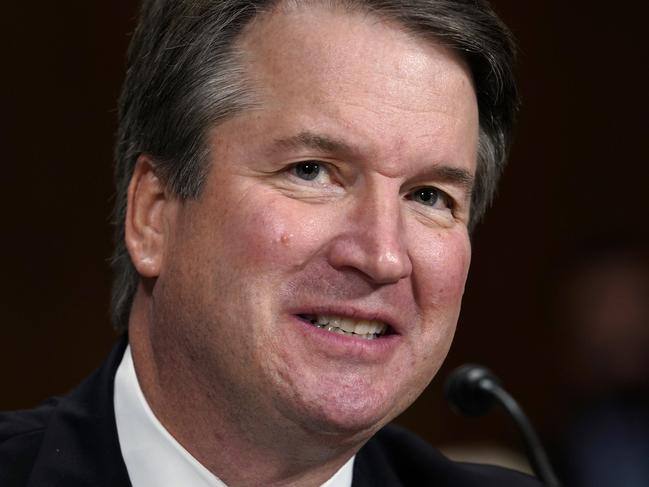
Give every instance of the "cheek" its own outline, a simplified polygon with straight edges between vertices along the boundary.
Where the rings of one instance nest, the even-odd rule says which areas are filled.
[[[314,214],[309,206],[280,195],[267,195],[262,204],[257,201],[250,201],[240,207],[236,215],[229,219],[225,226],[226,233],[232,240],[231,250],[236,260],[244,261],[258,272],[263,267],[271,272],[282,269],[286,266],[299,268],[319,249],[326,238],[326,230],[329,226],[323,224],[322,219]]]
[[[413,261],[413,272],[419,301],[424,309],[432,307],[438,312],[443,309],[451,311],[456,308],[458,313],[468,273],[471,257],[471,249],[468,234],[462,230],[455,232],[443,232],[428,241],[428,245],[420,245],[414,253]]]
[[[412,354],[411,370],[421,370],[419,377],[426,384],[438,369],[446,355],[452,340],[459,315],[464,288],[470,262],[471,250],[468,236],[465,231],[438,231],[416,247],[412,247],[413,271],[413,289],[421,316],[421,325],[414,334],[413,346],[418,352]]]

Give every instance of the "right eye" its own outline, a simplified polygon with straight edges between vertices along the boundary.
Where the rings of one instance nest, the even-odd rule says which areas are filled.
[[[318,177],[321,171],[321,165],[316,161],[305,161],[297,163],[293,166],[292,171],[298,178],[308,181],[312,181]]]

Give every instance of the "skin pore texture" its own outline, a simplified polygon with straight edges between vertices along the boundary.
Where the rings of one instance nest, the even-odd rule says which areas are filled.
[[[247,29],[241,41],[249,78],[259,101],[258,107],[239,114],[210,131],[210,171],[200,198],[182,202],[166,191],[147,156],[140,156],[129,190],[126,239],[132,261],[142,277],[131,312],[129,336],[140,386],[157,418],[191,454],[229,485],[319,485],[340,468],[375,432],[411,404],[432,379],[446,355],[454,333],[470,260],[468,226],[472,178],[475,174],[478,132],[478,110],[469,70],[454,52],[413,36],[396,25],[366,14],[312,6],[279,10],[257,18]],[[350,318],[387,324],[387,333],[374,339],[336,333],[312,324],[316,319]]]

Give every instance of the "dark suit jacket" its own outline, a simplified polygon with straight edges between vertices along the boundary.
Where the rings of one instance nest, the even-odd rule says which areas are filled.
[[[51,399],[34,410],[0,413],[0,487],[76,487],[87,486],[124,487],[131,486],[119,446],[113,407],[113,385],[115,373],[126,345],[126,340],[122,340],[111,353],[107,361],[68,396]],[[380,431],[358,452],[354,466],[353,487],[407,486],[478,487],[539,486],[534,479],[521,474],[494,467],[455,463],[448,460],[422,440],[404,430],[391,426]]]

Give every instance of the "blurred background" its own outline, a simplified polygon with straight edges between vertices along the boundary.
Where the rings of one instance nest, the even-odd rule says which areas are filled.
[[[606,475],[613,475],[619,486],[649,485],[648,475],[632,458],[648,458],[649,270],[647,256],[649,202],[648,71],[646,21],[649,10],[647,2],[538,1],[494,0],[495,7],[514,32],[520,46],[519,78],[523,99],[513,154],[493,209],[475,233],[473,262],[456,339],[446,364],[426,392],[398,421],[451,454],[517,462],[521,451],[517,433],[501,413],[466,420],[450,412],[443,398],[443,378],[456,366],[468,361],[483,363],[496,372],[524,406],[570,485],[609,485]],[[0,297],[3,311],[0,343],[0,409],[29,408],[49,396],[67,392],[101,362],[115,340],[108,318],[110,273],[107,261],[111,253],[112,155],[116,100],[123,75],[124,57],[136,10],[135,1],[94,2],[70,0],[65,2],[9,3],[3,7],[0,32],[3,73],[0,77],[2,173],[0,188],[3,212],[0,247],[4,256]]]

